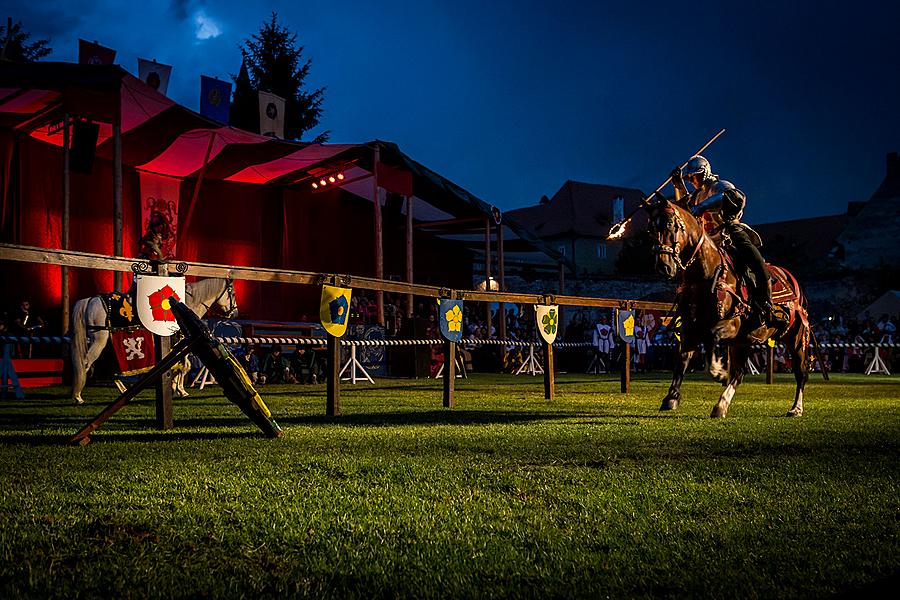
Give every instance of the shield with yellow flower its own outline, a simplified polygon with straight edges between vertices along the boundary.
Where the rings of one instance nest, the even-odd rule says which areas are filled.
[[[135,303],[141,324],[152,333],[160,336],[167,337],[172,335],[179,330],[179,326],[171,309],[169,299],[174,298],[182,302],[185,297],[185,277],[167,277],[147,275],[137,275]]]
[[[557,305],[534,305],[538,331],[546,343],[553,344],[557,336],[559,321],[559,311]]]
[[[439,304],[440,330],[445,339],[452,342],[458,342],[462,336],[462,329],[463,311],[462,313],[463,302],[459,300],[442,299]]]
[[[330,335],[339,338],[345,334],[349,320],[350,304],[352,289],[323,285],[320,306],[320,319],[323,326]]]

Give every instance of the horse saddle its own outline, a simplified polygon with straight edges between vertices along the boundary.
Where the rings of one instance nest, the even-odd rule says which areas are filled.
[[[111,292],[100,296],[107,309],[107,325],[110,330],[128,330],[140,327],[140,323],[135,312],[133,296],[129,294],[118,292]]]

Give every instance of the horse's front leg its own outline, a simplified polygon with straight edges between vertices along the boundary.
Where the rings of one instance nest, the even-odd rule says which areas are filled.
[[[711,413],[711,418],[724,418],[727,414],[731,402],[737,388],[742,381],[746,367],[746,363],[749,350],[746,346],[731,346],[728,351],[729,370],[727,383]]]
[[[683,345],[679,354],[676,358],[672,382],[666,395],[663,399],[659,411],[676,410],[679,406],[681,394],[680,389],[686,372],[690,363],[697,351],[696,345],[689,348]]]

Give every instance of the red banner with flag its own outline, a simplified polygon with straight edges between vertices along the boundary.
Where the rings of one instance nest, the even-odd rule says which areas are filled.
[[[176,251],[178,211],[180,187],[180,180],[150,173],[140,172],[140,180],[142,223],[142,235],[139,252],[140,257],[155,260],[161,260],[174,257]]]
[[[112,331],[111,336],[112,345],[119,369],[121,375],[137,375],[145,372],[154,366],[154,345],[153,336],[147,329],[138,329],[134,331]]]
[[[98,65],[110,65],[114,64],[116,54],[115,50],[102,46],[95,42],[89,42],[85,40],[79,39],[79,64]]]

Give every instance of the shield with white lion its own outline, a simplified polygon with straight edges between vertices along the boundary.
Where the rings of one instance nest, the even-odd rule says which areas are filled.
[[[167,277],[147,275],[137,275],[135,303],[141,324],[151,332],[157,335],[167,337],[172,335],[180,329],[169,304],[169,298],[173,296],[176,300],[183,301],[185,297],[185,277]]]

